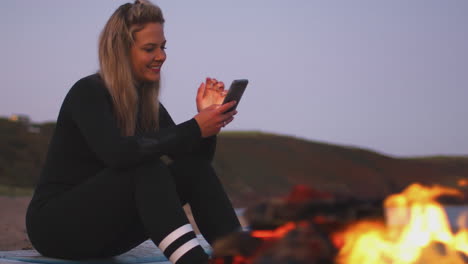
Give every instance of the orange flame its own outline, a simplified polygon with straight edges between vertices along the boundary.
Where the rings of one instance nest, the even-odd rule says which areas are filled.
[[[386,224],[378,221],[361,221],[349,227],[341,234],[344,244],[337,257],[337,264],[408,264],[431,263],[448,263],[452,264],[465,263],[462,254],[468,254],[468,230],[464,227],[468,217],[468,213],[462,213],[459,219],[459,230],[455,235],[452,232],[448,217],[443,207],[435,199],[441,195],[448,195],[462,197],[461,193],[457,190],[441,186],[425,187],[419,184],[412,184],[401,193],[390,196],[385,200]]]

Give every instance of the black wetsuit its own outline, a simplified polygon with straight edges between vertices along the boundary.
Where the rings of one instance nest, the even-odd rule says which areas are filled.
[[[182,263],[205,263],[207,256],[196,242],[195,236],[182,208],[182,204],[189,203],[198,226],[208,243],[240,227],[232,207],[211,165],[216,145],[216,137],[203,139],[195,118],[176,126],[164,107],[160,104],[160,129],[155,132],[137,132],[135,136],[122,137],[114,117],[111,97],[99,75],[95,74],[79,80],[67,94],[60,111],[54,134],[50,143],[45,165],[26,216],[27,232],[34,247],[45,256],[69,259],[80,259],[109,257],[124,253],[150,238],[173,262]],[[163,155],[169,156],[173,161],[169,166],[160,160]]]

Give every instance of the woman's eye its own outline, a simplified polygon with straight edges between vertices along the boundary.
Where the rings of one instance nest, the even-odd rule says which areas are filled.
[[[145,48],[143,49],[144,51],[149,53],[154,52],[155,48]],[[161,50],[165,50],[167,48],[165,46],[161,46],[160,48]]]

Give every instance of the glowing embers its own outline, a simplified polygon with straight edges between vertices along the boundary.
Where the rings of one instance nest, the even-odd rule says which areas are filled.
[[[427,187],[417,184],[413,184],[406,188],[402,193],[389,196],[385,201],[386,224],[380,221],[359,221],[351,225],[343,231],[335,234],[343,240],[344,244],[337,257],[336,262],[340,264],[372,264],[376,263],[385,264],[409,264],[448,263],[453,264],[468,263],[466,256],[468,252],[468,232],[466,228],[466,221],[468,217],[465,207],[460,205],[442,205],[439,200],[448,200],[450,204],[459,203],[465,200],[463,193],[455,189],[439,186]],[[459,220],[454,222],[451,226],[450,218]],[[446,213],[449,211],[450,219]]]
[[[278,239],[283,237],[289,232],[292,230],[296,229],[297,225],[293,222],[289,222],[284,225],[274,230],[256,230],[251,232],[251,236],[257,238],[266,239],[264,240],[273,239]]]

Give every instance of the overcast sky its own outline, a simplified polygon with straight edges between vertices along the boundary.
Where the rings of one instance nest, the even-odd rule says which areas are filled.
[[[468,155],[468,1],[464,0],[340,0],[240,0],[232,1],[209,0],[185,1],[152,1],[161,7],[166,18],[167,60],[162,70],[163,84],[161,99],[177,122],[182,122],[195,116],[195,96],[198,85],[207,76],[218,78],[228,85],[233,79],[246,78],[251,81],[238,108],[239,114],[226,130],[255,130],[295,136],[306,139],[361,147],[396,156],[431,155]],[[98,36],[108,18],[118,6],[127,1],[107,0],[15,0],[2,2],[0,13],[0,75],[1,81],[0,116],[8,116],[14,113],[28,114],[34,122],[55,121],[63,99],[69,89],[77,80],[98,70],[97,55]]]

